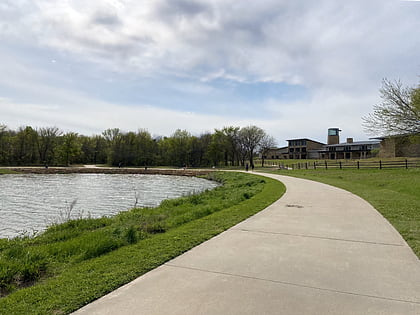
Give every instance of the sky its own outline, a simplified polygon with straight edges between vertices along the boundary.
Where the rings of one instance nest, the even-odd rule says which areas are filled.
[[[196,136],[228,126],[259,126],[276,139],[279,146],[286,145],[286,139],[307,138],[326,143],[328,127],[340,127],[342,139],[353,137],[356,141],[370,138],[363,130],[361,118],[372,111],[373,106],[381,102],[379,91],[383,79],[400,80],[406,86],[417,86],[420,82],[420,1],[382,0],[355,0],[349,1],[269,0],[249,1],[227,0],[152,0],[1,0],[0,6],[0,123],[12,129],[28,125],[35,127],[57,126],[65,132],[72,131],[87,135],[99,134],[107,128],[119,128],[124,131],[135,131],[142,128],[157,136],[169,136],[177,129],[185,129]]]

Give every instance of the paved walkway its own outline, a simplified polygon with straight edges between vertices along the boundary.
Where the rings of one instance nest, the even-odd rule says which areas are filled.
[[[265,175],[282,181],[287,186],[287,192],[282,198],[258,214],[100,299],[79,310],[75,314],[389,314],[420,314],[420,261],[397,232],[375,209],[362,199],[346,191],[316,182],[276,175]]]

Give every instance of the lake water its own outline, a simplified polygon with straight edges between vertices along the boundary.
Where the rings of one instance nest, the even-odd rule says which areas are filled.
[[[54,175],[26,174],[15,174],[11,175],[0,175],[0,238],[12,237],[26,233],[32,234],[43,230],[49,225],[63,220],[71,208],[71,218],[110,216],[134,207],[154,207],[160,204],[164,199],[175,198],[192,193],[196,193],[209,189],[215,188],[219,184],[208,180],[192,177],[173,176],[163,175],[119,174],[58,174]]]

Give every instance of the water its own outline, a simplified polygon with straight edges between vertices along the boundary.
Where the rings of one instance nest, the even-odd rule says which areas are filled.
[[[199,192],[216,187],[218,184],[208,180],[191,177],[160,175],[123,174],[58,174],[54,175],[26,174],[13,175],[0,175],[0,238],[13,237],[26,233],[31,234],[45,229],[48,225],[62,221],[74,203],[71,213],[71,218],[84,217],[95,217],[110,216],[134,207],[153,207],[159,205],[164,199],[180,197],[187,194]]]

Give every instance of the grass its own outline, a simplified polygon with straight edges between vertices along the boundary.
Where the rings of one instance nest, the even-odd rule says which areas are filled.
[[[18,172],[8,169],[0,169],[0,175],[9,174],[18,174]]]
[[[366,200],[382,214],[399,232],[413,250],[416,255],[420,258],[420,168],[414,169],[390,169],[376,170],[368,169],[352,170],[348,169],[342,170],[299,170],[287,171],[283,170],[269,171],[273,173],[309,179],[321,182],[342,188],[351,192],[361,197]]]
[[[224,182],[223,186],[201,194],[165,201],[159,207],[152,209],[134,209],[110,218],[74,220],[60,225],[53,226],[36,238],[21,238],[10,240],[0,240],[0,261],[3,290],[9,293],[0,299],[0,314],[67,314],[166,262],[261,210],[279,198],[285,192],[285,187],[278,181],[250,174],[218,172],[214,175],[216,180]],[[9,270],[14,270],[12,275]]]

